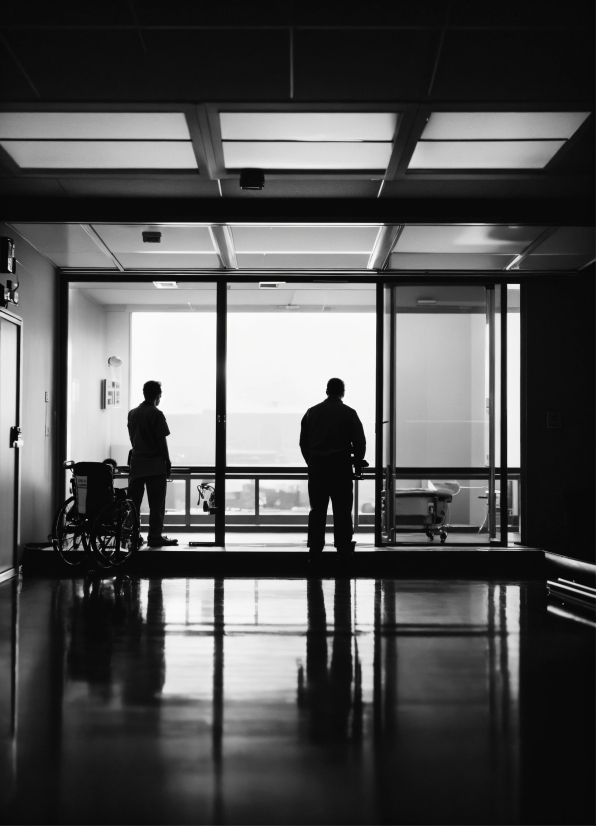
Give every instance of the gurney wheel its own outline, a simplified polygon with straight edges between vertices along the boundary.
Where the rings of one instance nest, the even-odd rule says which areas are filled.
[[[444,544],[447,538],[447,533],[445,532],[441,532],[440,534],[440,538],[441,544]]]
[[[434,540],[434,535],[431,531],[427,532],[427,536],[431,542]]]

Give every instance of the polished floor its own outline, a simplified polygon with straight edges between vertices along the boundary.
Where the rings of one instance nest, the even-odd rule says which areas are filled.
[[[126,577],[10,581],[0,585],[0,801],[2,823],[95,824],[375,824],[594,823],[594,622],[547,600],[544,581],[317,579],[143,579]]]

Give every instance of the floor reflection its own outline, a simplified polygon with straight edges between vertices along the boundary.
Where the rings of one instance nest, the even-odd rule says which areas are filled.
[[[547,612],[544,584],[424,580],[140,579],[123,576],[52,581],[7,582],[0,588],[0,754],[2,823],[483,823],[588,822],[593,818],[593,714],[594,662],[593,629]],[[577,724],[584,733],[572,754],[559,752],[551,723],[558,714],[564,721],[559,730]],[[547,794],[538,791],[545,777],[552,779]]]

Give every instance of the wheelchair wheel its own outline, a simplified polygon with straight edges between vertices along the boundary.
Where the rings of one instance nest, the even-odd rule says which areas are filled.
[[[123,564],[138,548],[139,525],[136,510],[131,500],[114,501],[102,508],[95,521],[91,536],[91,546],[96,560],[101,567],[111,567]]]
[[[52,544],[54,549],[65,563],[71,566],[76,566],[80,564],[86,559],[88,552],[87,538],[84,529],[84,519],[78,512],[74,497],[70,497],[61,507],[55,516],[52,534]]]

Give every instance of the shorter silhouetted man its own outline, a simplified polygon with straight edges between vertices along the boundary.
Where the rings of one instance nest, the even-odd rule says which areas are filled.
[[[149,507],[149,530],[147,542],[149,547],[157,547],[177,545],[179,541],[162,536],[164,520],[167,485],[167,478],[171,471],[171,465],[166,437],[170,434],[164,414],[158,408],[162,393],[161,383],[156,381],[147,381],[143,387],[144,401],[137,407],[131,410],[128,415],[128,430],[132,449],[130,455],[130,467],[128,491],[140,517],[140,511],[144,493],[146,488]]]
[[[353,531],[352,514],[353,495],[352,454],[355,466],[361,466],[365,456],[366,442],[362,425],[356,411],[342,402],[346,387],[341,379],[331,378],[327,385],[327,399],[307,411],[301,422],[300,447],[304,458],[308,465],[308,485],[310,504],[308,528],[308,542],[311,558],[316,557],[322,552],[325,544],[325,529],[328,506],[331,498],[334,522],[334,545],[340,555],[349,556],[354,546],[352,542]]]

